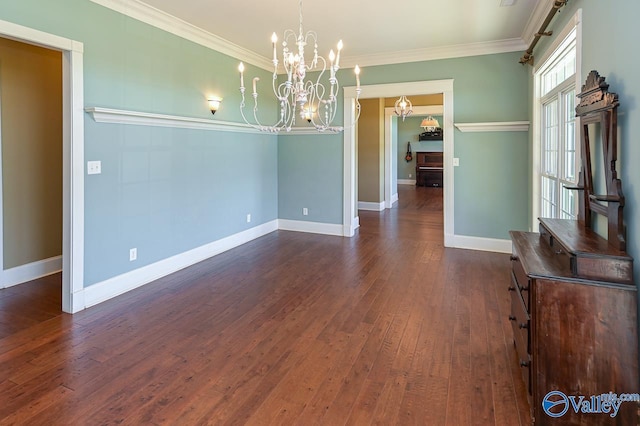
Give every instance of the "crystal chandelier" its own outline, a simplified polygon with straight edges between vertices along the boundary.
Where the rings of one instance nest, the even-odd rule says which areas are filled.
[[[285,30],[282,45],[282,62],[287,79],[279,85],[278,80],[277,34],[273,33],[271,40],[273,47],[273,64],[274,68],[272,84],[274,93],[280,108],[278,121],[272,125],[262,125],[257,118],[258,102],[257,83],[260,77],[254,77],[252,81],[253,113],[254,122],[250,122],[245,115],[244,63],[239,64],[241,101],[240,110],[245,122],[260,131],[278,132],[283,130],[288,131],[295,125],[297,116],[313,125],[320,132],[326,131],[337,132],[342,131],[343,127],[332,125],[337,111],[337,97],[340,87],[336,75],[340,67],[340,56],[343,44],[341,39],[337,45],[337,55],[332,49],[329,54],[328,79],[322,80],[327,68],[327,62],[323,57],[318,55],[317,35],[314,31],[303,32],[302,0],[299,0],[299,31],[297,35],[293,30]],[[359,78],[360,68],[356,65],[354,70],[356,78],[356,116],[354,123],[358,120],[360,112],[359,96],[361,91]],[[304,52],[307,45],[313,45],[313,57],[309,63],[305,58]],[[306,79],[308,72],[318,72],[317,79]],[[294,44],[296,48],[290,49]]]
[[[403,95],[395,102],[394,109],[395,114],[401,117],[404,122],[406,117],[410,116],[413,112],[412,108],[412,104],[406,96]]]

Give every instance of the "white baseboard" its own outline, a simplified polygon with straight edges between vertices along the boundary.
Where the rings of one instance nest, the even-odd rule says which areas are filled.
[[[450,244],[444,244],[448,247],[494,252],[503,253],[512,253],[512,244],[511,240],[494,239],[488,238],[457,235],[453,235],[451,238],[447,239]]]
[[[1,277],[0,284],[1,282],[0,288],[7,288],[59,272],[62,270],[62,255],[11,268],[0,272]]]
[[[398,193],[396,193],[392,195],[391,204],[392,204],[398,201],[399,200]]]
[[[383,202],[370,202],[358,201],[358,209],[360,210],[375,211],[383,211],[385,208],[385,203]]]
[[[278,220],[269,222],[202,246],[157,262],[89,286],[84,289],[85,308],[95,305],[187,267],[265,235],[278,229]]]
[[[414,185],[416,184],[416,180],[414,179],[398,179],[397,182],[400,185]]]
[[[278,219],[213,242],[191,250],[89,286],[80,291],[73,300],[84,300],[82,307],[78,306],[77,311],[93,306],[192,265],[277,230],[284,230],[340,236],[344,235],[345,230],[343,225],[281,219]],[[459,248],[507,253],[511,253],[511,241],[485,238],[454,235],[445,236],[446,246]],[[58,257],[4,271],[3,278],[11,276],[11,281],[3,280],[4,283],[20,281],[18,277],[29,277],[26,281],[61,271],[62,257]],[[354,222],[355,229],[359,226],[359,216]]]
[[[279,219],[278,222],[278,229],[292,231],[313,233],[330,235],[343,236],[344,228],[342,224],[331,224],[314,222],[300,221],[295,220]]]

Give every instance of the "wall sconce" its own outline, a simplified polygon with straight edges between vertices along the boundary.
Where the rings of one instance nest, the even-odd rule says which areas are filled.
[[[213,97],[209,97],[208,102],[211,113],[214,115],[219,108],[222,100],[223,100],[223,98],[215,96],[211,96]]]

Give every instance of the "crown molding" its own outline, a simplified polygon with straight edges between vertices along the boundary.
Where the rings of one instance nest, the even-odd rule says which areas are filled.
[[[353,67],[357,64],[361,67],[425,61],[483,55],[505,53],[523,50],[527,48],[527,44],[520,38],[504,40],[456,45],[448,46],[380,53],[367,55],[353,56],[343,59],[342,68],[349,68]]]
[[[272,71],[273,65],[269,59],[255,53],[232,42],[200,28],[172,15],[137,0],[89,0],[95,3],[130,17],[198,44],[251,64],[268,71]]]
[[[549,10],[553,7],[555,0],[538,0],[530,17],[530,18],[525,26],[522,35],[522,39],[526,42],[525,50],[530,45],[536,33],[540,28],[549,12]]]
[[[235,122],[221,121],[215,121],[211,119],[206,119],[135,111],[113,109],[98,107],[89,107],[84,109],[97,123],[123,124],[160,127],[181,128],[200,130],[232,132],[241,133],[270,133],[274,135],[304,135],[335,134],[343,129],[338,127],[322,132],[310,127],[294,127],[287,131],[274,132],[262,131],[248,124]]]
[[[268,71],[273,71],[272,60],[198,27],[183,20],[138,0],[89,0],[95,3],[193,42],[251,64]],[[361,66],[371,66],[424,61],[511,52],[526,49],[527,45],[521,38],[496,41],[401,51],[358,56],[343,59],[343,68],[350,68],[357,64]]]
[[[455,123],[454,126],[462,132],[525,132],[529,130],[529,121],[516,121],[514,122],[496,122],[474,123]]]

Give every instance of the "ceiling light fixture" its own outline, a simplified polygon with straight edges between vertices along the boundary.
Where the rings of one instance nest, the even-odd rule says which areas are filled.
[[[423,119],[420,125],[425,131],[426,132],[432,132],[436,130],[436,129],[440,127],[440,125],[437,119],[436,119],[431,116],[426,117],[428,118]]]
[[[261,124],[257,116],[258,109],[257,76],[252,81],[252,96],[254,100],[253,113],[254,122],[250,122],[245,115],[245,106],[244,65],[241,61],[238,69],[240,73],[240,90],[242,97],[240,109],[243,118],[246,123],[261,131],[278,132],[282,130],[290,131],[296,122],[296,115],[310,122],[318,131],[342,131],[343,127],[333,125],[337,110],[337,97],[340,87],[336,74],[339,69],[341,51],[343,47],[342,39],[337,43],[337,55],[332,49],[329,53],[329,79],[323,84],[321,80],[327,68],[327,62],[323,57],[318,55],[317,36],[314,31],[303,32],[302,0],[299,0],[299,31],[298,35],[292,30],[285,30],[282,45],[282,61],[286,75],[286,80],[278,85],[277,35],[273,33],[271,40],[273,48],[273,91],[280,107],[279,119],[275,124],[267,126]],[[356,116],[354,123],[358,120],[360,112],[359,96],[361,91],[359,78],[360,68],[356,65],[354,70],[356,78]],[[313,56],[310,62],[305,59],[304,50],[307,45],[313,46]],[[305,80],[307,72],[318,71],[317,78]],[[288,48],[295,45],[297,53]]]
[[[410,116],[413,112],[412,108],[412,104],[406,96],[403,95],[395,102],[394,109],[395,114],[401,117],[404,122],[406,117]]]

